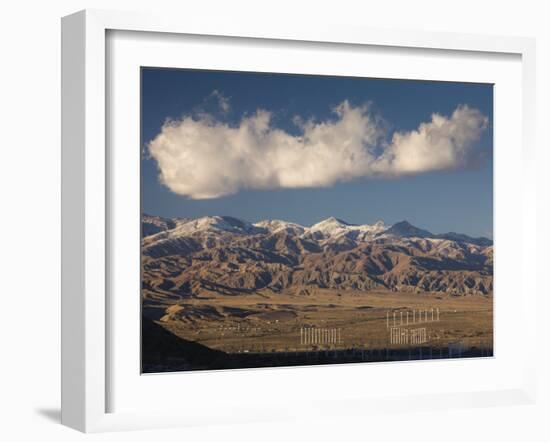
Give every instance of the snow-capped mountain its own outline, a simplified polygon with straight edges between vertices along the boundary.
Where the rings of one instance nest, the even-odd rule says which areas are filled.
[[[405,238],[416,238],[447,239],[453,241],[488,246],[493,244],[489,238],[474,238],[467,235],[452,232],[441,234],[434,234],[426,230],[414,226],[407,221],[402,221],[392,225],[387,225],[381,220],[371,225],[367,224],[352,224],[335,217],[330,217],[315,224],[310,227],[303,226],[299,224],[282,220],[265,220],[254,223],[228,216],[207,216],[195,219],[183,218],[176,218],[172,219],[143,215],[142,221],[143,227],[143,236],[145,237],[163,232],[158,238],[172,238],[181,236],[192,235],[203,232],[218,233],[230,233],[244,235],[275,234],[283,232],[290,235],[306,239],[324,242],[337,239],[344,236],[357,241],[366,241],[375,239],[392,237]]]
[[[493,255],[492,240],[485,238],[473,238],[458,233],[434,234],[404,221],[388,226],[381,221],[374,224],[354,225],[332,217],[308,227],[281,220],[266,220],[254,223],[227,216],[210,216],[194,219],[178,218],[170,219],[147,216],[143,218],[142,260],[143,264],[143,282],[148,289],[162,297],[174,291],[173,296],[199,296],[204,285],[213,285],[227,291],[258,290],[263,288],[276,291],[311,285],[321,287],[343,289],[410,291],[439,291],[455,294],[486,294],[492,292],[492,275]]]
[[[152,216],[144,214],[142,217],[142,237],[148,236],[164,231],[172,229],[177,225],[172,219],[155,216]]]
[[[281,220],[264,220],[253,224],[257,227],[265,230],[271,233],[275,233],[284,231],[285,232],[299,236],[305,233],[305,231],[308,229],[296,223],[289,222]]]
[[[320,232],[327,235],[337,235],[348,230],[352,225],[346,222],[335,217],[329,217],[329,218],[311,226],[309,230],[311,232]]]
[[[367,224],[359,225],[347,223],[347,222],[334,217],[331,217],[312,226],[305,231],[306,236],[321,240],[329,241],[337,239],[344,236],[353,240],[363,241],[372,239],[376,236],[385,232],[388,228],[383,221],[378,221],[372,225]]]
[[[183,218],[176,218],[168,223],[165,218],[155,217],[148,215],[144,215],[142,223],[143,236],[147,237],[146,231],[157,230],[150,235],[156,235],[158,239],[172,238],[197,234],[202,232],[221,233],[225,232],[239,234],[252,234],[265,233],[265,229],[243,220],[227,216],[207,216],[195,219]],[[150,227],[155,225],[156,229]]]
[[[252,234],[263,233],[263,229],[259,229],[252,224],[246,221],[232,217],[226,216],[208,216],[179,223],[175,230],[176,230],[178,234],[187,234],[205,231],[221,231],[242,234]]]

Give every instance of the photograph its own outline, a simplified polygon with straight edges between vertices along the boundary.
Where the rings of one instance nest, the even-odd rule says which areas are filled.
[[[125,147],[140,150],[141,235],[140,242],[141,308],[141,374],[211,370],[493,357],[493,84],[300,74],[141,67],[141,145]]]
[[[544,2],[465,1],[446,9],[440,1],[340,2],[213,0],[194,2],[116,0],[54,1],[23,0],[3,3],[1,100],[3,137],[2,180],[2,353],[0,442],[150,442],[156,438],[187,442],[328,442],[379,439],[411,442],[542,441],[550,431],[550,355],[544,315],[550,310],[547,284],[550,214],[550,150],[543,141],[550,110],[550,26]]]

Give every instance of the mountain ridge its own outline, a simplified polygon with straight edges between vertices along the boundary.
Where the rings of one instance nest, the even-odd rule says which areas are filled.
[[[232,217],[213,216],[194,219],[182,218],[158,219],[145,214],[142,231],[162,229],[142,238],[142,284],[147,297],[199,297],[212,291],[233,295],[265,290],[276,292],[286,290],[297,291],[310,286],[343,290],[385,290],[411,292],[443,292],[455,295],[487,295],[493,291],[493,242],[487,238],[474,238],[457,233],[437,234],[416,227],[405,221],[388,226],[383,223],[358,225],[346,223],[336,218],[330,218],[308,227],[280,220],[266,220],[254,223]]]
[[[332,216],[308,227],[297,223],[278,219],[271,220],[267,219],[254,223],[235,217],[223,215],[206,216],[197,218],[169,218],[142,214],[142,236],[146,237],[162,231],[173,230],[178,227],[185,226],[180,233],[191,233],[202,230],[223,230],[235,233],[239,232],[249,234],[274,233],[281,230],[285,230],[302,235],[318,232],[338,235],[356,231],[373,233],[376,238],[383,234],[404,237],[412,237],[442,239],[447,239],[459,242],[488,245],[492,245],[494,241],[485,237],[474,237],[464,234],[453,232],[434,234],[427,230],[416,227],[406,220],[401,221],[391,225],[386,225],[384,221],[380,220],[371,225],[367,224],[353,224]],[[155,233],[147,233],[155,230]]]

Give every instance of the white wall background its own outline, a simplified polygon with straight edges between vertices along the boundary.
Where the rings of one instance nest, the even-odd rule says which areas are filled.
[[[173,14],[200,14],[228,20],[235,14],[276,21],[321,22],[361,25],[382,28],[398,28],[534,36],[538,38],[538,117],[540,201],[539,222],[540,317],[549,306],[543,275],[549,241],[543,233],[548,225],[548,174],[546,170],[549,158],[545,134],[550,117],[548,108],[550,72],[550,15],[542,1],[495,1],[463,0],[459,2],[429,1],[318,1],[279,0],[275,2],[154,0],[56,0],[52,1],[12,0],[0,9],[0,150],[0,282],[0,438],[7,441],[30,440],[81,440],[87,437],[59,425],[60,285],[60,17],[83,8],[104,8],[134,10],[159,10]],[[150,440],[157,437],[197,440],[336,440],[381,438],[389,440],[547,440],[550,430],[547,423],[550,412],[550,384],[544,375],[550,372],[549,343],[547,333],[540,343],[540,398],[537,405],[530,406],[464,410],[372,416],[364,419],[257,424],[253,425],[93,435],[94,440]]]

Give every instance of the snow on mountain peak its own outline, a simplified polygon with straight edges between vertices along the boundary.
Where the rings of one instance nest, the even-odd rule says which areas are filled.
[[[253,224],[253,226],[267,230],[271,233],[275,233],[285,231],[299,235],[303,234],[306,230],[306,228],[296,223],[280,220],[274,219],[276,220],[264,220]]]
[[[309,240],[318,241],[322,244],[335,244],[344,241],[368,241],[378,239],[398,238],[402,239],[417,239],[426,238],[436,245],[445,240],[461,243],[472,244],[482,247],[492,246],[492,240],[485,238],[472,238],[466,235],[451,232],[444,234],[434,234],[428,231],[414,226],[405,220],[388,226],[380,220],[371,225],[367,224],[358,225],[349,223],[335,217],[328,218],[309,227],[305,227],[299,224],[282,220],[263,220],[253,224],[244,220],[228,216],[206,216],[194,219],[184,218],[163,218],[142,214],[142,233],[147,242],[151,242],[189,236],[204,234],[209,237],[227,233],[241,235],[277,234],[283,233]]]
[[[206,216],[203,217],[179,223],[173,231],[174,234],[179,235],[205,231],[225,231],[235,233],[255,233],[259,230],[248,222],[240,219],[228,216]]]
[[[365,224],[361,225],[351,224],[335,217],[331,217],[312,226],[308,231],[314,234],[319,233],[328,238],[338,238],[344,235],[353,237],[354,238],[359,237],[363,239],[383,232],[389,228],[383,221],[378,221],[373,225]]]
[[[334,217],[330,217],[322,221],[311,226],[308,231],[312,232],[333,233],[340,230],[346,230],[351,225],[344,221]]]

